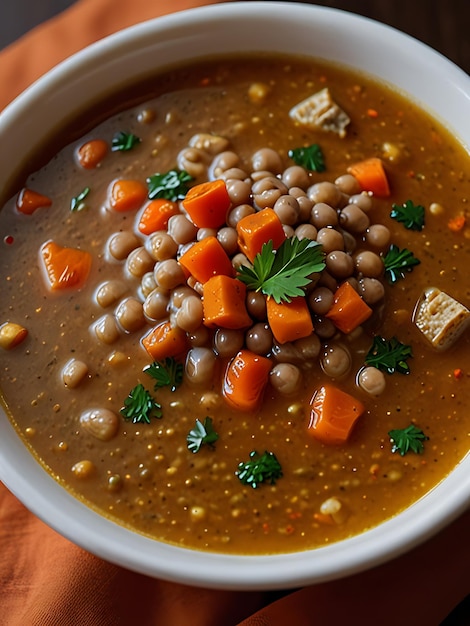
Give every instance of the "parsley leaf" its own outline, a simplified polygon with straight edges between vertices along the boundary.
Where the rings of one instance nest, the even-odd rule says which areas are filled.
[[[189,188],[188,183],[192,181],[193,177],[184,170],[171,170],[163,174],[157,173],[147,178],[148,192],[149,199],[161,198],[173,201],[183,200],[186,195]]]
[[[249,462],[239,462],[238,469],[235,473],[243,484],[251,486],[254,489],[264,482],[275,484],[278,479],[283,476],[281,465],[274,453],[265,451],[263,455],[259,455],[256,451],[251,451]]]
[[[403,224],[409,230],[421,231],[423,229],[425,221],[425,208],[421,205],[416,205],[410,200],[408,200],[401,205],[396,204],[392,204],[392,210],[390,214],[390,217]]]
[[[132,420],[133,423],[150,423],[150,417],[161,418],[162,416],[162,412],[161,407],[144,387],[142,384],[139,384],[133,388],[124,402],[124,407],[121,408],[120,412],[126,420]]]
[[[395,245],[391,243],[389,250],[383,259],[385,270],[385,275],[389,283],[392,284],[405,277],[406,273],[412,271],[413,267],[420,264],[420,260],[414,256],[412,252],[406,249],[401,250]]]
[[[289,150],[288,155],[298,165],[312,171],[321,172],[325,171],[326,167],[325,165],[323,153],[320,146],[317,144],[312,144],[311,146],[296,148]]]
[[[413,356],[411,346],[401,343],[395,336],[388,340],[375,335],[372,346],[366,356],[365,363],[389,374],[397,372],[408,375],[410,371],[407,359]]]
[[[262,245],[261,252],[255,256],[252,267],[246,266],[239,267],[237,278],[246,284],[249,289],[260,291],[267,296],[273,297],[277,304],[283,301],[290,302],[293,297],[304,295],[304,287],[311,283],[311,275],[322,271],[325,266],[322,246],[315,241],[308,239],[299,239],[295,236],[285,240],[277,250],[273,251],[273,244],[272,239]]]
[[[72,198],[70,205],[70,210],[73,212],[78,212],[84,210],[87,206],[84,200],[90,192],[90,187],[85,187],[78,195]]]
[[[419,454],[423,452],[424,448],[423,442],[429,439],[422,430],[411,423],[409,426],[403,429],[395,429],[388,432],[388,434],[392,443],[392,453],[398,452],[403,456],[409,451]]]
[[[201,446],[205,444],[212,448],[213,448],[216,441],[218,440],[219,436],[213,428],[211,417],[206,417],[203,424],[198,418],[196,421],[195,428],[192,429],[187,436],[187,446],[190,451],[194,453],[199,452]]]
[[[169,386],[171,391],[175,391],[182,381],[183,377],[183,364],[177,361],[172,357],[168,357],[163,361],[155,361],[150,365],[146,366],[143,371],[156,380],[154,387],[155,390],[162,387]]]
[[[122,131],[115,134],[112,140],[112,144],[111,151],[128,151],[132,150],[135,146],[141,142],[141,139],[137,136],[131,133],[127,133]]]

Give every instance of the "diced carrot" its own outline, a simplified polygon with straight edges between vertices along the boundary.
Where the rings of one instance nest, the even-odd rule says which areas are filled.
[[[459,215],[449,220],[447,225],[449,230],[452,232],[457,232],[461,231],[464,227],[466,223],[466,217],[463,215]]]
[[[340,331],[346,334],[351,332],[370,317],[372,310],[347,280],[335,291],[332,307],[324,316],[331,320]]]
[[[156,198],[158,199],[151,200],[145,207],[140,217],[138,226],[138,230],[145,235],[149,235],[157,231],[166,230],[168,225],[169,218],[181,212],[177,203],[163,198]]]
[[[227,190],[225,181],[221,179],[217,179],[212,181],[202,183],[191,188],[182,202],[184,207],[194,224],[200,228],[217,228],[225,223],[228,211],[231,205],[230,197]]]
[[[368,191],[379,197],[388,197],[390,194],[390,188],[383,161],[380,158],[372,157],[350,165],[347,169],[348,173],[352,174],[358,181],[363,191]]]
[[[219,327],[231,329],[237,329],[246,328],[252,324],[252,320],[248,314],[245,303],[246,299],[246,285],[235,278],[221,274],[209,278],[203,285],[203,322],[206,327]]]
[[[236,226],[239,247],[246,256],[252,262],[257,254],[261,251],[263,244],[271,240],[273,243],[273,249],[277,249],[282,244],[286,237],[281,221],[275,212],[271,209],[267,208],[241,219]]]
[[[272,365],[270,360],[266,357],[260,356],[246,349],[242,349],[237,354],[230,362],[225,372],[223,384],[223,394],[227,402],[235,408],[244,411],[253,411],[259,406],[267,383]]]
[[[40,253],[51,290],[60,290],[72,288],[80,289],[85,284],[91,268],[92,262],[92,258],[90,253],[81,249],[62,247],[52,241],[48,241],[41,248]]]
[[[99,165],[108,153],[108,146],[107,142],[101,139],[93,139],[86,142],[79,147],[76,154],[78,162],[84,169],[94,169]]]
[[[308,426],[308,430],[310,434],[325,444],[332,444],[336,445],[344,443],[347,441],[358,418],[364,413],[365,409],[364,405],[358,400],[349,394],[331,385],[324,385],[314,393],[310,401],[311,409],[310,421]]]
[[[172,326],[169,321],[163,321],[151,329],[141,340],[143,346],[154,361],[161,361],[168,357],[173,357],[181,355],[185,353],[188,346],[186,333],[180,328],[176,326]]]
[[[306,300],[302,295],[294,298],[289,302],[276,303],[272,296],[266,299],[268,323],[277,342],[281,344],[299,339],[311,335],[314,329],[311,315]]]
[[[222,246],[215,236],[209,236],[193,244],[179,259],[179,263],[199,282],[203,284],[213,276],[221,274],[228,276],[233,276],[234,270],[230,259]]]
[[[109,196],[110,207],[117,212],[124,212],[136,210],[141,207],[147,196],[147,186],[142,182],[138,180],[122,179],[118,179],[112,183]]]
[[[16,207],[18,211],[26,215],[32,215],[37,209],[52,206],[52,199],[29,188],[23,188],[18,195],[16,202]]]

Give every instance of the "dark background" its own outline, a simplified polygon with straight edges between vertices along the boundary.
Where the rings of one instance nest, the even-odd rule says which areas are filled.
[[[453,61],[470,75],[470,0],[348,0],[326,1],[318,0],[315,4],[351,11],[377,20],[395,27],[430,45]],[[0,0],[0,49],[4,47],[44,20],[62,11],[72,4],[75,0]],[[147,0],[151,2],[165,1],[171,8],[171,0]]]

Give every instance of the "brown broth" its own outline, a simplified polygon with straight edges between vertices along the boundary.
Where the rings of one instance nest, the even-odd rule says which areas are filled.
[[[150,94],[146,103],[124,109],[131,95],[122,96],[123,110],[62,149],[41,169],[29,174],[25,184],[53,198],[53,206],[25,217],[14,212],[15,196],[7,202],[0,215],[0,238],[13,237],[13,244],[2,243],[0,323],[13,320],[29,329],[28,339],[14,349],[0,354],[0,385],[11,420],[35,456],[63,486],[104,515],[153,538],[198,549],[248,554],[299,551],[337,541],[360,533],[399,513],[439,483],[468,452],[470,351],[469,333],[445,353],[435,353],[411,322],[414,305],[425,287],[441,288],[468,307],[470,300],[468,269],[470,262],[469,229],[454,234],[447,228],[449,218],[467,212],[470,195],[469,156],[454,137],[416,105],[378,82],[334,66],[298,59],[262,58],[256,60],[224,59],[174,71],[147,84],[139,92]],[[121,421],[118,435],[106,443],[93,438],[79,426],[80,412],[92,406],[104,406],[118,412],[131,388],[140,382],[150,389],[152,384],[142,369],[151,361],[140,345],[141,333],[122,334],[117,345],[98,343],[90,328],[103,312],[93,298],[98,283],[123,276],[123,264],[106,260],[106,243],[112,233],[133,228],[134,215],[104,210],[109,182],[119,176],[142,179],[174,167],[177,154],[198,131],[224,135],[244,162],[260,147],[273,147],[286,157],[290,148],[318,141],[325,155],[327,170],[312,179],[334,181],[353,161],[381,154],[384,141],[400,146],[400,159],[386,161],[393,192],[389,199],[374,199],[372,221],[387,224],[396,246],[410,248],[422,262],[404,280],[386,289],[382,337],[396,336],[413,349],[409,375],[388,375],[386,391],[375,399],[358,390],[354,377],[372,340],[367,332],[355,342],[353,374],[338,384],[365,403],[366,409],[345,446],[325,446],[308,435],[309,401],[314,389],[329,380],[315,363],[296,397],[282,398],[268,386],[261,411],[244,415],[226,406],[220,396],[213,409],[200,407],[201,394],[220,395],[220,376],[202,390],[185,383],[176,393],[158,392],[164,416],[148,425]],[[94,263],[88,282],[81,292],[48,293],[38,267],[38,247],[47,240],[92,251]],[[326,85],[353,120],[345,138],[296,126],[288,120],[290,107]],[[143,141],[136,151],[109,154],[100,169],[84,171],[74,161],[75,148],[92,136],[110,140],[119,129],[136,133]],[[283,478],[254,490],[240,483],[235,474],[239,462],[248,460],[250,450],[273,450],[282,464]],[[429,437],[422,455],[392,453],[387,431],[405,427],[413,420]],[[389,217],[391,204],[410,199],[426,207],[426,226],[422,232],[410,232]],[[186,436],[197,418],[201,420],[211,415],[219,438],[214,449],[205,448],[193,455],[186,447]],[[73,356],[88,363],[91,376],[76,389],[65,389],[60,376],[64,364]],[[325,523],[319,513],[321,504],[329,497],[339,497],[347,514],[341,523]],[[270,94],[264,102],[253,104],[246,95],[249,85],[259,81],[269,84]],[[70,200],[88,186],[91,190],[86,211],[70,213]],[[77,477],[70,468],[87,458],[96,469],[86,480]],[[155,120],[145,125],[137,120],[143,109],[155,110]],[[121,365],[113,365],[108,357],[115,349],[124,356]],[[114,490],[108,479],[120,475],[121,489]],[[441,215],[428,211],[432,202],[443,206]],[[129,294],[139,286],[139,279],[128,279]]]

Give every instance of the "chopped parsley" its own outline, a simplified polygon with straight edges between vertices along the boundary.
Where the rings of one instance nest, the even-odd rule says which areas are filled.
[[[190,451],[194,453],[198,453],[202,445],[207,445],[212,448],[214,448],[214,443],[218,440],[219,436],[216,432],[213,427],[212,419],[210,417],[206,417],[203,423],[198,419],[196,419],[195,427],[191,430],[187,436],[187,446]]]
[[[375,336],[371,347],[365,358],[365,363],[389,374],[397,372],[404,374],[409,374],[410,370],[407,359],[413,356],[411,346],[402,343],[394,336],[389,341],[379,336]]]
[[[409,426],[403,429],[395,429],[388,432],[388,434],[392,443],[392,453],[398,452],[403,456],[410,451],[419,454],[423,452],[424,448],[423,442],[429,439],[422,430],[411,423]]]
[[[112,140],[112,144],[111,151],[130,151],[137,145],[141,142],[141,139],[137,136],[131,133],[127,133],[122,131],[115,134]]]
[[[184,199],[188,191],[189,187],[188,183],[190,183],[194,178],[184,170],[178,170],[174,169],[163,174],[157,173],[147,178],[148,192],[149,199],[163,198],[172,201],[176,201]]]
[[[408,200],[401,205],[395,204],[392,205],[392,210],[390,216],[410,230],[420,231],[423,229],[425,222],[425,210],[423,206],[419,204],[415,205],[412,200]]]
[[[238,466],[238,470],[235,472],[241,482],[245,485],[251,486],[253,489],[258,488],[261,483],[275,484],[277,480],[283,476],[281,465],[274,453],[266,451],[260,456],[255,450],[250,453],[250,460],[246,462],[240,462]]]
[[[177,361],[172,357],[168,357],[163,361],[154,361],[152,364],[145,367],[143,371],[155,380],[154,389],[156,390],[163,387],[169,386],[171,391],[175,391],[182,381],[183,377],[183,364]]]
[[[396,283],[399,279],[403,279],[406,275],[406,273],[411,271],[416,265],[420,264],[420,260],[414,256],[412,252],[407,249],[400,250],[396,245],[391,244],[389,250],[383,259],[385,270],[385,276],[390,284]]]
[[[298,165],[312,171],[321,172],[325,171],[326,168],[323,153],[321,147],[317,144],[312,144],[311,146],[296,148],[289,150],[288,155]]]
[[[84,210],[87,206],[85,200],[85,198],[89,195],[90,191],[91,191],[89,187],[85,187],[78,195],[72,198],[70,205],[70,210],[73,212],[78,212]]]
[[[260,291],[264,294],[273,298],[278,303],[283,301],[290,302],[291,298],[304,295],[304,287],[311,283],[311,275],[322,271],[325,267],[323,250],[321,245],[314,241],[307,238],[299,239],[295,236],[285,240],[277,250],[273,251],[273,244],[272,239],[262,245],[261,252],[256,255],[252,267],[240,265],[237,278],[247,285],[249,289]]]
[[[162,410],[161,405],[157,403],[150,393],[146,390],[142,384],[138,384],[133,388],[124,402],[124,407],[121,408],[120,412],[126,420],[132,420],[133,423],[145,423],[149,424],[152,417],[158,418],[162,418]]]

